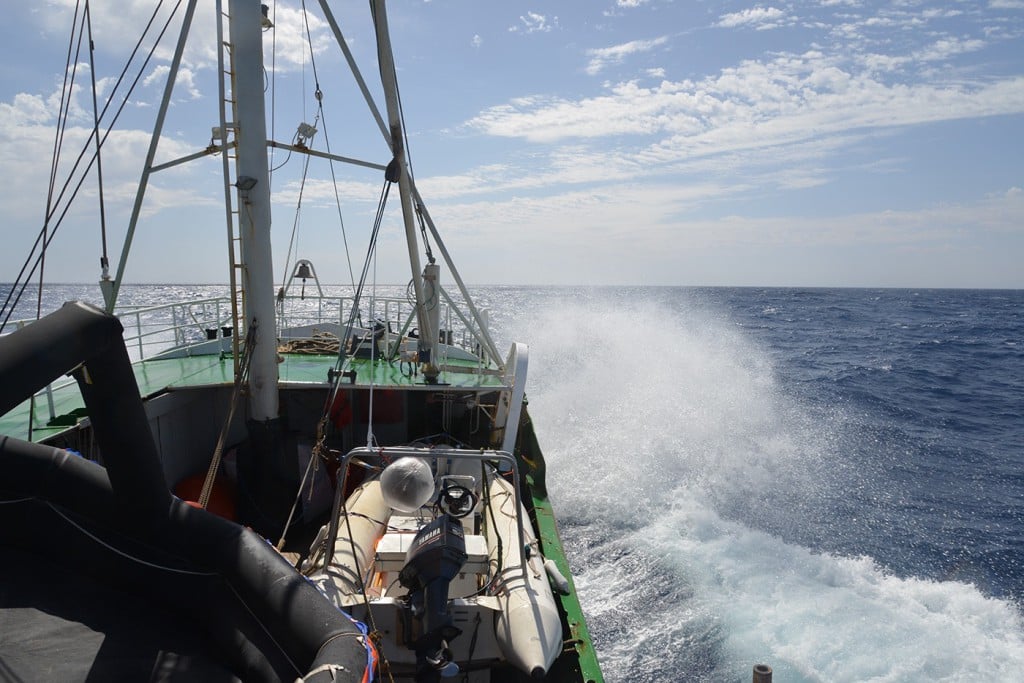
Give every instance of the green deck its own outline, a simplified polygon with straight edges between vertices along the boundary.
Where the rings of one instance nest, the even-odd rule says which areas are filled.
[[[147,397],[172,389],[184,389],[233,384],[233,363],[230,357],[223,358],[219,355],[197,355],[170,359],[151,359],[135,363],[133,367],[141,396]],[[425,384],[422,374],[410,378],[403,374],[398,362],[392,363],[356,359],[349,361],[357,373],[354,387],[384,387],[434,391],[443,388],[480,391],[498,389],[504,387],[501,376],[476,373],[476,363],[461,361],[447,361],[447,370],[441,373],[438,384]],[[60,433],[77,423],[84,405],[76,384],[72,379],[65,378],[54,383],[52,393],[54,410],[57,420],[51,423],[47,398],[37,394],[31,440],[40,441]],[[285,387],[297,388],[303,385],[327,385],[328,369],[333,369],[338,357],[331,355],[283,354],[279,369],[280,384]],[[0,434],[22,439],[29,439],[30,402],[26,401],[0,418]]]

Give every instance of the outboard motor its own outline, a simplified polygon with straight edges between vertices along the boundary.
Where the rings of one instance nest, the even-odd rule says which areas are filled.
[[[406,555],[406,562],[398,577],[401,585],[407,588],[413,618],[421,623],[420,637],[411,643],[417,654],[417,667],[416,682],[421,683],[436,683],[442,676],[449,677],[458,673],[459,668],[452,660],[446,643],[460,634],[461,630],[453,625],[448,605],[448,594],[450,583],[457,575],[467,560],[463,527],[459,520],[444,513],[417,533]]]

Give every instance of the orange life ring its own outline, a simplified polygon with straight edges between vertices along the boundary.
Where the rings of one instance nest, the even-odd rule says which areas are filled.
[[[222,475],[218,474],[215,479],[206,510],[230,521],[237,521],[236,501],[237,496],[234,484]],[[190,505],[197,508],[201,507],[198,503],[206,477],[206,472],[202,472],[187,477],[178,483],[174,491],[175,495]]]

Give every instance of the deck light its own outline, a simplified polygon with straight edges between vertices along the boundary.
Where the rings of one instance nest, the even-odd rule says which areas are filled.
[[[246,192],[252,189],[258,182],[256,178],[249,176],[240,176],[234,185],[241,191]]]

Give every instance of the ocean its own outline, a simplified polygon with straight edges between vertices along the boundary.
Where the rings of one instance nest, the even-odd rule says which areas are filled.
[[[770,664],[778,681],[1019,681],[1024,657],[1024,291],[638,288],[634,289],[514,290],[520,312],[513,326],[533,347],[528,399],[549,464],[549,486],[600,656],[609,681],[749,681],[754,663]]]
[[[530,344],[529,406],[548,465],[548,486],[607,681],[749,681],[754,664],[771,665],[776,681],[1011,681],[1024,672],[1024,291],[977,290],[485,287],[474,290],[502,348],[514,340]],[[127,286],[124,303],[143,304],[223,293],[222,286]],[[70,298],[99,299],[98,288],[66,285],[44,290],[44,311]]]

